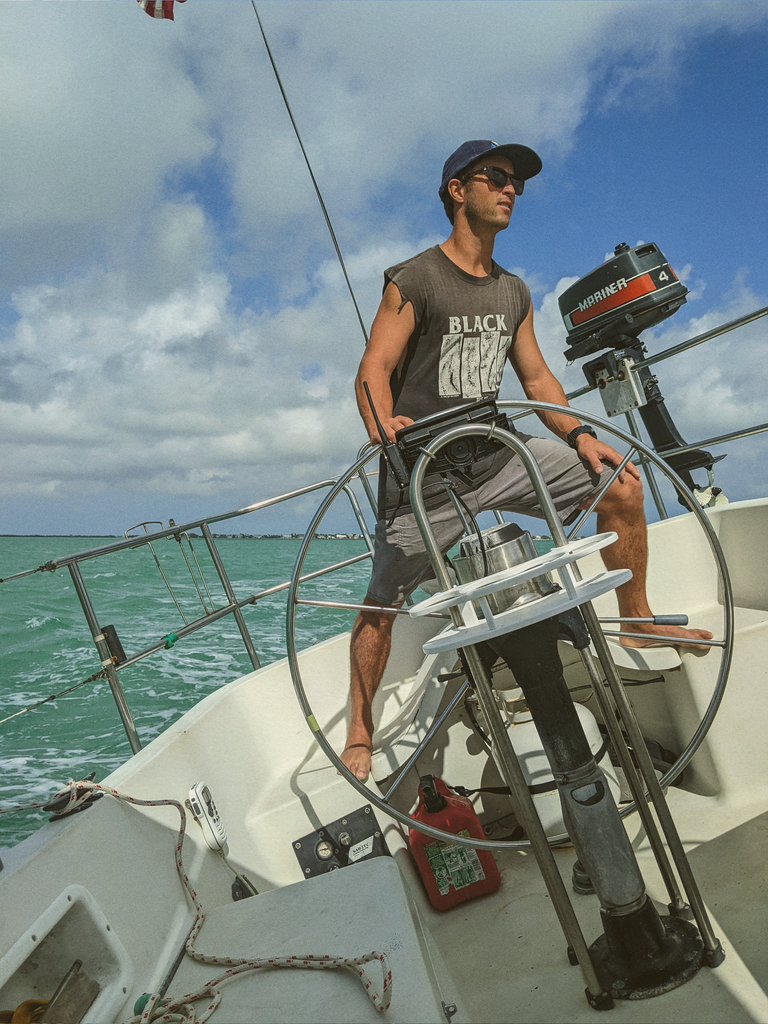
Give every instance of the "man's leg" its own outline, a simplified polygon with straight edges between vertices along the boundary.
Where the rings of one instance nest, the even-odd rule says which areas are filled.
[[[351,675],[351,714],[346,745],[340,759],[363,782],[370,772],[373,730],[372,703],[384,673],[390,651],[391,633],[395,615],[373,610],[378,607],[400,607],[421,582],[430,575],[429,557],[412,513],[405,513],[388,524],[383,521],[377,522],[371,582],[364,604],[374,607],[359,614],[353,626],[350,649]],[[461,523],[451,505],[448,503],[430,511],[429,518],[436,542],[442,551],[448,550],[464,532]]]
[[[389,657],[392,628],[395,616],[377,611],[359,613],[352,630],[350,651],[351,682],[350,687],[351,713],[346,746],[340,758],[346,767],[362,782],[367,778],[370,770],[373,732],[372,703],[381,681]],[[366,597],[364,604],[374,604]]]
[[[620,617],[648,617],[653,614],[648,603],[646,591],[647,547],[647,530],[643,507],[642,484],[627,473],[622,482],[617,480],[609,489],[597,508],[597,532],[617,532],[618,540],[601,551],[607,569],[629,568],[633,574],[632,580],[616,589]],[[627,646],[641,647],[655,644],[654,634],[681,638],[680,646],[695,646],[695,639],[712,639],[710,631],[699,629],[688,629],[677,626],[656,626],[651,623],[634,623],[621,625],[622,631],[650,634],[648,640],[625,639],[621,642]],[[585,500],[583,508],[590,503]]]
[[[641,482],[628,472],[613,483],[597,508],[597,532],[616,532],[618,540],[600,552],[608,570],[630,568],[634,578],[616,590],[620,615],[627,617],[648,617],[652,615],[646,596],[647,540]],[[579,459],[575,452],[553,439],[519,434],[537,461],[558,511],[565,516],[571,516],[577,508],[587,508],[601,479]],[[513,459],[491,480],[482,486],[479,496],[482,508],[495,508],[519,514],[542,516],[534,489],[519,459]],[[646,646],[657,642],[653,635],[680,637],[680,646],[695,646],[695,639],[711,639],[709,631],[640,623],[623,625],[623,632],[649,633],[648,640],[624,639],[623,644],[630,646]],[[611,472],[607,465],[603,472]]]

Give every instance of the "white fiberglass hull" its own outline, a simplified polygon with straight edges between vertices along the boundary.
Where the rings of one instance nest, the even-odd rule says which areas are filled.
[[[379,1015],[353,972],[258,971],[226,983],[214,1021],[374,1020],[593,1021],[580,970],[568,964],[565,941],[531,851],[509,850],[496,855],[503,879],[499,891],[440,914],[429,906],[399,830],[376,811],[394,859],[362,861],[328,877],[305,880],[291,843],[367,802],[342,779],[321,753],[295,701],[286,662],[278,662],[217,690],[104,782],[133,798],[184,800],[191,785],[206,780],[228,830],[231,863],[265,895],[232,904],[230,873],[190,822],[184,846],[184,866],[209,917],[196,940],[197,949],[227,957],[305,954],[347,956],[388,945],[393,977],[391,1008]],[[689,768],[682,788],[669,789],[669,804],[727,959],[717,969],[702,968],[690,983],[655,999],[617,1003],[612,1016],[625,1021],[768,1021],[763,865],[768,826],[765,678],[768,661],[768,501],[754,501],[717,508],[709,514],[729,562],[736,608],[734,659],[725,698],[713,726]],[[137,808],[105,797],[84,813],[45,828],[9,853],[0,876],[0,1010],[31,989],[41,946],[48,975],[62,974],[84,949],[102,980],[102,1001],[86,1020],[126,1019],[140,993],[158,990],[173,972],[195,914],[179,883],[173,860],[178,816],[172,808]],[[717,672],[717,650],[705,655],[659,647],[639,655],[617,651],[617,661],[644,734],[677,751],[684,746],[708,705]],[[454,666],[449,655],[423,660],[421,645],[441,623],[398,619],[392,656],[376,707],[378,730],[373,774],[381,783],[406,757],[445,695],[435,677]],[[650,599],[656,611],[688,613],[692,623],[722,635],[722,613],[713,566],[691,515],[650,527]],[[300,661],[317,719],[337,749],[342,748],[346,717],[348,634],[303,652]],[[491,780],[495,772],[460,709],[449,718],[446,731],[418,768],[468,786]],[[626,822],[652,897],[665,909],[668,898],[635,815]],[[190,992],[218,971],[184,957],[167,990],[170,996]],[[602,931],[596,897],[572,897],[587,943]],[[561,848],[554,855],[569,889],[574,851]],[[491,797],[477,808],[490,829],[502,815]],[[97,929],[112,953],[99,959],[85,938]],[[578,665],[564,658],[570,687],[580,685]],[[411,806],[416,780],[398,798],[398,806]]]

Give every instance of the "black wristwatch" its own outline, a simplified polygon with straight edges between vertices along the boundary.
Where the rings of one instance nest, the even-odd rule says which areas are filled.
[[[585,425],[579,425],[567,434],[566,439],[567,444],[573,449],[577,449],[576,440],[582,434],[587,433],[596,438],[597,436],[595,431],[591,426]]]

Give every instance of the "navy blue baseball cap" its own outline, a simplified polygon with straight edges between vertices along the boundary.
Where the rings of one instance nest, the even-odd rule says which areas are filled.
[[[461,171],[482,157],[493,154],[505,157],[513,164],[515,175],[526,180],[538,174],[542,168],[542,160],[531,148],[518,144],[499,144],[489,140],[472,140],[463,144],[445,161],[439,195],[442,200],[449,181],[460,176]]]

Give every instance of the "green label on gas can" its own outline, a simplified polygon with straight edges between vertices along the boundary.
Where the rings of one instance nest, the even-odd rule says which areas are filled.
[[[475,849],[454,843],[437,841],[424,846],[424,851],[438,887],[439,895],[446,895],[452,885],[457,891],[477,881],[484,880],[485,875]],[[456,834],[470,839],[469,830],[465,829]]]

